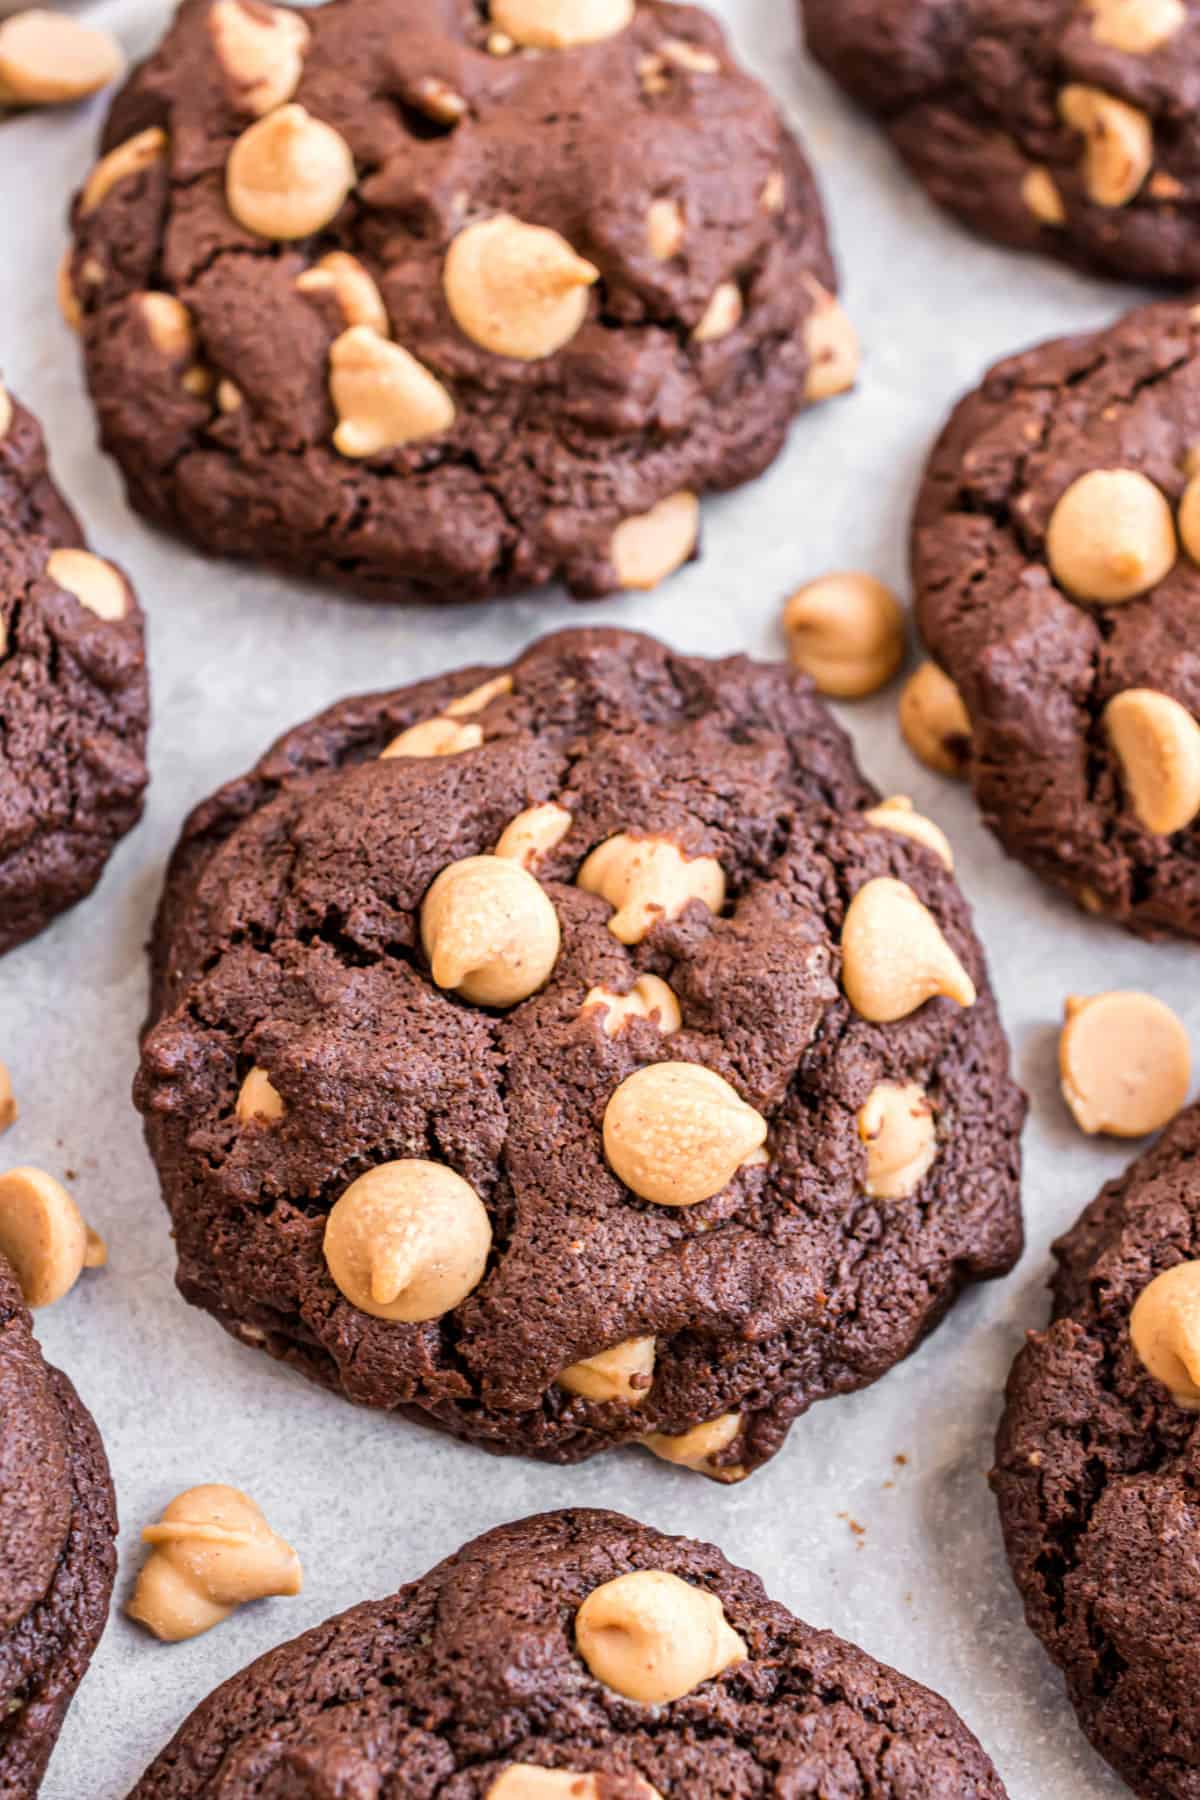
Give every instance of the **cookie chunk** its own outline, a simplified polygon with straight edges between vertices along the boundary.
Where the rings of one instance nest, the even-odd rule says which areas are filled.
[[[820,203],[807,164],[766,91],[737,67],[719,27],[704,11],[659,0],[499,0],[490,8],[473,0],[339,0],[316,11],[231,0],[186,0],[161,46],[114,102],[97,164],[73,207],[75,249],[67,277],[104,444],[121,463],[134,506],[215,553],[252,557],[385,599],[464,600],[562,580],[579,596],[653,586],[695,552],[701,494],[746,482],[773,461],[796,412],[853,384],[858,354],[838,303]]]
[[[0,954],[31,937],[93,889],[116,842],[138,821],[147,777],[145,758],[148,705],[142,614],[128,582],[113,565],[85,550],[81,529],[50,477],[42,435],[33,417],[0,386],[0,778]]]
[[[66,1377],[43,1362],[21,1294],[9,1265],[0,1257],[0,1793],[21,1800],[36,1794],[68,1707],[104,1629],[115,1575],[116,1503],[106,1460],[96,1427]]]
[[[456,1800],[701,1800],[718,1792],[758,1792],[768,1765],[781,1792],[902,1800],[1003,1800],[1003,1785],[977,1740],[944,1700],[827,1632],[814,1630],[768,1599],[757,1576],[733,1566],[711,1545],[665,1535],[612,1512],[574,1510],[541,1515],[491,1531],[388,1599],[363,1603],[263,1657],[204,1701],[134,1788],[130,1800],[238,1800],[265,1793],[323,1794],[444,1793]]]
[[[799,0],[810,50],[848,92],[883,122],[896,148],[935,201],[987,236],[1134,281],[1200,281],[1200,238],[1193,209],[1200,192],[1200,145],[1179,123],[1190,114],[1200,40],[1200,21],[1186,0],[1044,0],[1032,7],[1009,0]]]
[[[359,1402],[425,1420],[487,1447],[566,1463],[633,1440],[718,1479],[737,1480],[776,1452],[793,1420],[816,1400],[870,1383],[911,1350],[969,1281],[1007,1272],[1019,1251],[1019,1097],[968,909],[940,855],[899,826],[866,818],[876,798],[808,678],[779,666],[685,658],[635,633],[588,629],[544,638],[507,670],[469,669],[403,689],[344,701],[294,732],[191,815],[171,864],[153,941],[153,1009],[135,1092],[176,1232],[180,1290],[234,1333]]]

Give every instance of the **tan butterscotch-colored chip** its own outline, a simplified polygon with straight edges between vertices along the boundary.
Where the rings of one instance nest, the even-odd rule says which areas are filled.
[[[1059,585],[1078,600],[1117,605],[1142,594],[1162,581],[1176,564],[1178,547],[1171,509],[1163,492],[1140,471],[1123,468],[1091,470],[1070,484],[1056,504],[1046,532],[1046,552],[1052,574]]]
[[[739,1465],[720,1466],[713,1460],[731,1445],[741,1430],[742,1422],[740,1413],[731,1412],[696,1426],[681,1434],[651,1433],[641,1440],[643,1446],[660,1459],[704,1475],[721,1483],[732,1484],[744,1479],[747,1471]]]
[[[266,239],[288,241],[306,237],[322,230],[337,215],[355,184],[356,174],[352,152],[341,134],[294,102],[272,111],[245,129],[232,148],[226,167],[226,202],[233,217],[247,230]]]
[[[634,0],[491,0],[490,16],[498,31],[518,45],[541,50],[559,50],[601,41],[626,29],[634,17]]]
[[[129,593],[124,578],[113,565],[90,552],[69,547],[53,550],[47,560],[46,571],[48,576],[61,587],[72,593],[81,604],[105,622],[114,622],[125,618],[129,605]]]
[[[4,384],[0,381],[0,441],[4,438],[10,429],[14,416],[14,409],[12,400]]]
[[[514,860],[530,871],[562,841],[570,827],[573,818],[569,811],[553,802],[546,802],[524,810],[508,823],[494,849],[495,856]]]
[[[215,0],[208,12],[208,30],[235,109],[261,118],[293,98],[300,81],[311,32],[297,11],[268,5],[261,0],[246,5],[243,0]]]
[[[429,888],[421,907],[422,941],[436,986],[455,991],[474,1004],[507,1008],[529,997],[547,982],[560,952],[560,930],[556,911],[548,895],[531,873],[514,859],[486,855],[464,858],[443,869]]]
[[[911,1197],[932,1166],[938,1152],[935,1120],[927,1095],[919,1083],[882,1082],[875,1087],[857,1115],[858,1134],[866,1147],[865,1191],[870,1197],[891,1200]]]
[[[662,1206],[691,1207],[720,1193],[744,1165],[757,1160],[767,1137],[767,1121],[743,1100],[723,1077],[695,1062],[662,1062],[639,1069],[622,1081],[610,1098],[604,1114],[603,1137],[605,1155],[616,1177],[637,1196]]]
[[[397,735],[380,754],[381,759],[451,755],[479,747],[485,741],[482,727],[476,722],[463,722],[440,715],[431,719],[418,722]]]
[[[698,497],[688,490],[680,490],[658,502],[646,513],[625,518],[614,529],[610,543],[610,555],[620,589],[649,591],[688,561],[695,549],[699,534],[700,508]]]
[[[370,326],[354,325],[342,333],[330,347],[330,391],[340,420],[332,438],[339,453],[352,459],[372,456],[444,433],[453,423],[457,412],[450,394],[437,378],[406,349],[381,337]]]
[[[857,379],[861,358],[857,334],[837,299],[811,277],[807,276],[803,278],[813,298],[813,306],[805,322],[804,337],[809,363],[805,394],[810,403],[820,402],[852,389]]]
[[[1063,1097],[1083,1132],[1136,1139],[1160,1128],[1176,1115],[1186,1102],[1190,1082],[1191,1056],[1187,1032],[1174,1012],[1160,1000],[1139,991],[1118,990],[1089,997],[1070,996],[1064,1008],[1065,1022],[1058,1046]]]
[[[684,243],[686,232],[684,211],[680,202],[672,198],[660,198],[653,201],[648,209],[646,225],[647,241],[651,253],[657,260],[666,261],[677,255]]]
[[[903,795],[895,795],[864,813],[865,821],[877,829],[890,831],[908,838],[931,850],[949,871],[953,871],[954,859],[949,840],[933,821],[915,811],[911,799]]]
[[[558,1384],[572,1394],[597,1402],[620,1400],[634,1406],[644,1402],[652,1384],[655,1363],[656,1341],[652,1335],[630,1339],[567,1367],[557,1377]]]
[[[32,9],[16,13],[0,22],[0,105],[29,106],[69,103],[99,91],[122,74],[125,59],[118,42],[107,32],[91,28],[68,16],[48,10]]]
[[[1200,812],[1200,726],[1190,712],[1172,697],[1151,689],[1128,689],[1115,696],[1104,709],[1103,722],[1120,767],[1124,789],[1140,825],[1156,835],[1169,836],[1189,826]]]
[[[424,75],[413,80],[405,89],[405,98],[418,110],[437,123],[451,127],[459,123],[467,114],[469,107],[467,99],[440,76]]]
[[[632,989],[625,993],[617,993],[603,986],[594,986],[587,992],[580,1014],[602,1009],[604,1013],[602,1029],[610,1037],[616,1037],[631,1019],[648,1019],[655,1023],[662,1035],[670,1035],[679,1030],[683,1021],[678,1000],[669,985],[661,978],[648,973],[637,978]]]
[[[110,151],[94,166],[83,187],[80,199],[80,211],[83,217],[95,210],[118,183],[142,173],[166,156],[168,142],[166,133],[160,127],[150,127],[135,135]]]
[[[720,862],[710,856],[687,857],[670,839],[627,832],[615,835],[590,853],[576,876],[578,886],[605,899],[615,909],[608,928],[624,944],[640,943],[656,923],[674,921],[693,900],[700,900],[716,915],[724,904],[726,885]]]
[[[184,391],[198,398],[206,397],[211,393],[215,380],[212,370],[201,365],[196,365],[184,372],[180,379],[180,384]]]
[[[472,1292],[483,1278],[492,1241],[490,1218],[474,1188],[447,1166],[419,1159],[401,1159],[376,1166],[352,1183],[333,1206],[327,1220],[322,1250],[331,1276],[339,1290],[357,1310],[388,1321],[421,1322],[444,1316]]]
[[[486,709],[492,701],[513,692],[514,680],[510,673],[502,673],[486,681],[448,703],[444,710],[444,716],[454,718],[469,717]]]
[[[243,396],[236,384],[226,378],[222,378],[217,382],[216,395],[217,406],[221,413],[228,415],[236,412],[243,406]]]
[[[891,1023],[906,1017],[931,998],[943,996],[966,1008],[975,1005],[976,988],[934,917],[909,886],[890,877],[876,877],[857,891],[847,911],[841,934],[843,987],[852,1007],[862,1017],[876,1023]]]
[[[174,296],[165,292],[149,291],[141,295],[139,304],[148,334],[156,349],[169,359],[194,355],[196,343],[194,327],[189,309]]]
[[[330,293],[334,297],[346,326],[365,328],[386,339],[390,331],[389,319],[379,288],[370,273],[358,259],[344,252],[333,251],[296,277],[296,288],[302,293]]]
[[[61,316],[71,331],[79,332],[82,321],[82,307],[74,286],[72,269],[74,252],[69,248],[63,252],[58,265],[56,277],[56,297]]]
[[[1200,564],[1200,458],[1194,446],[1184,459],[1184,467],[1190,478],[1179,503],[1177,519],[1180,539],[1187,554],[1194,563]]]
[[[699,74],[713,74],[719,72],[721,64],[716,55],[685,39],[666,39],[660,46],[660,53],[667,62],[687,72]]]
[[[485,1800],[603,1800],[610,1787],[603,1774],[587,1773],[546,1768],[536,1765],[520,1763],[511,1765],[487,1788]],[[622,1792],[637,1796],[639,1800],[662,1800],[662,1796],[644,1779],[622,1770],[618,1778]]]
[[[605,1685],[630,1700],[660,1706],[679,1699],[749,1655],[746,1644],[729,1623],[719,1597],[662,1570],[640,1570],[617,1577],[592,1590],[578,1610],[575,1622],[576,1648],[593,1675]]]
[[[1049,170],[1042,166],[1035,166],[1028,170],[1022,180],[1021,194],[1027,208],[1042,224],[1052,228],[1059,228],[1066,223],[1066,212],[1061,194]]]
[[[787,193],[786,179],[782,170],[776,169],[771,172],[763,186],[758,200],[764,211],[771,214],[780,212],[786,203]]]
[[[1149,1374],[1167,1387],[1175,1404],[1187,1412],[1200,1412],[1200,1259],[1180,1262],[1156,1276],[1142,1291],[1132,1309],[1128,1326],[1134,1352]]]
[[[902,735],[910,750],[928,767],[940,774],[960,776],[965,772],[970,751],[971,722],[959,690],[953,681],[932,661],[924,661],[906,682],[901,692],[898,705],[898,719]]]
[[[1085,139],[1083,178],[1088,197],[1098,206],[1117,209],[1128,204],[1140,190],[1152,166],[1154,154],[1153,127],[1148,114],[1099,88],[1077,83],[1065,86],[1058,95],[1059,110],[1064,122]]]
[[[4,1132],[14,1124],[18,1116],[18,1108],[14,1093],[10,1072],[5,1064],[0,1061],[0,1133]]]
[[[810,675],[821,694],[852,699],[874,693],[892,679],[902,663],[905,650],[905,622],[903,609],[893,592],[876,578],[858,571],[830,574],[806,584],[791,595],[784,608],[783,624],[792,663]]]
[[[107,1257],[101,1240],[90,1233],[74,1201],[62,1183],[40,1169],[22,1165],[0,1176],[0,1252],[12,1266],[26,1303],[34,1309],[48,1305],[63,1297],[74,1285],[84,1267],[99,1266]]]
[[[730,334],[736,327],[743,316],[744,304],[740,289],[735,282],[727,281],[719,284],[712,294],[704,313],[691,334],[693,340],[702,343],[720,339]]]
[[[283,1100],[266,1070],[256,1065],[248,1073],[240,1087],[235,1108],[236,1116],[242,1124],[254,1119],[266,1124],[276,1123],[283,1116],[285,1109]]]
[[[503,214],[466,226],[452,241],[444,263],[443,286],[448,306],[462,333],[491,353],[532,362],[552,355],[575,336],[587,316],[589,287],[600,277],[595,266],[578,255],[558,232]]]
[[[142,1539],[152,1547],[126,1611],[163,1641],[176,1642],[193,1638],[229,1617],[242,1604],[265,1597],[299,1595],[304,1577],[296,1551],[271,1529],[258,1506],[242,1491],[220,1484],[209,1484],[187,1490],[169,1503],[159,1521],[143,1529]]]
[[[1089,17],[1092,36],[1102,45],[1132,55],[1148,55],[1170,40],[1186,23],[1188,13],[1182,0],[1083,0]]]

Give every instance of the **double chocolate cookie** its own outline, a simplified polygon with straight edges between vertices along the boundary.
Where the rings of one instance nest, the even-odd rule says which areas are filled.
[[[145,761],[148,703],[142,615],[128,582],[113,565],[87,551],[78,524],[50,478],[42,435],[34,418],[0,386],[0,954],[23,942],[92,890],[115,844],[139,819],[147,774]]]
[[[718,25],[700,9],[653,0],[470,0],[339,0],[310,11],[237,0],[186,0],[159,50],[134,74],[110,112],[100,160],[75,203],[67,304],[77,315],[103,442],[121,464],[135,506],[211,551],[255,558],[388,599],[478,599],[561,578],[580,596],[651,586],[694,554],[701,493],[744,483],[772,462],[797,411],[853,384],[858,351],[839,306],[819,199],[803,155],[762,86],[737,68]]]
[[[832,1635],[813,1629],[767,1599],[758,1577],[730,1565],[713,1546],[663,1535],[615,1513],[568,1510],[492,1530],[389,1599],[364,1603],[270,1653],[226,1683],[198,1708],[136,1786],[130,1800],[250,1800],[250,1796],[444,1795],[447,1800],[705,1800],[717,1794],[833,1795],[858,1800],[1003,1800],[1004,1788],[979,1743],[944,1700]]]
[[[806,676],[739,658],[706,663],[634,634],[593,629],[547,637],[506,670],[475,669],[339,704],[294,732],[192,814],[173,858],[154,936],[152,1013],[135,1092],[175,1229],[181,1291],[235,1333],[357,1401],[425,1420],[487,1447],[566,1462],[633,1440],[727,1481],[771,1457],[810,1403],[873,1382],[915,1346],[969,1281],[1006,1273],[1021,1249],[1018,1176],[1022,1110],[981,954],[940,833],[899,799],[880,805]]]
[[[25,1800],[36,1794],[68,1707],[104,1629],[115,1572],[116,1501],[97,1429],[65,1375],[46,1365],[32,1333],[30,1318],[10,1266],[0,1257],[0,1795]]]

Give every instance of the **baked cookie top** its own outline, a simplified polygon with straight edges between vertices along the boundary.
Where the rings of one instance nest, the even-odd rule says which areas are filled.
[[[881,118],[898,150],[934,199],[979,232],[1021,248],[1034,249],[1129,279],[1194,282],[1200,279],[1200,236],[1193,206],[1200,193],[1200,150],[1190,129],[1200,57],[1200,12],[1192,0],[901,0],[799,0],[811,51],[858,101]]]
[[[272,1652],[229,1681],[200,1706],[136,1786],[130,1800],[241,1800],[256,1795],[377,1794],[387,1789],[462,1800],[700,1800],[717,1792],[757,1793],[768,1780],[787,1793],[835,1792],[851,1800],[1002,1800],[1004,1788],[978,1742],[945,1701],[829,1633],[812,1629],[766,1598],[758,1577],[730,1565],[713,1546],[666,1536],[612,1512],[572,1510],[532,1518],[491,1531],[388,1599],[362,1604]]]
[[[349,585],[376,598],[474,599],[562,578],[579,595],[652,586],[694,552],[700,493],[745,482],[773,459],[797,410],[852,384],[858,353],[839,307],[819,200],[805,161],[765,89],[736,66],[718,24],[700,9],[647,0],[495,0],[347,0],[304,11],[243,0],[186,0],[160,48],[132,77],[110,111],[100,161],[75,202],[67,304],[80,314],[86,368],[106,447],[121,461],[134,504],[214,552],[244,555]]]
[[[632,1440],[733,1480],[770,1457],[812,1401],[870,1383],[911,1350],[968,1280],[1005,1273],[1019,1253],[1018,1144],[1023,1108],[965,900],[915,815],[896,804],[881,815],[840,731],[804,676],[739,658],[707,663],[625,631],[585,630],[546,637],[507,670],[469,669],[408,688],[344,701],[291,734],[192,815],[173,859],[154,937],[154,1007],[135,1093],[175,1225],[181,1290],[236,1333],[360,1401],[422,1417],[484,1445],[566,1462]],[[405,1220],[437,1215],[437,1233],[414,1250]],[[435,1279],[435,1249],[454,1278]]]

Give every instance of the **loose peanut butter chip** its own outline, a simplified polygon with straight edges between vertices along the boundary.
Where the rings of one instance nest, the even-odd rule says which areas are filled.
[[[813,306],[803,328],[809,364],[806,386],[806,399],[811,403],[821,402],[849,390],[855,385],[861,360],[857,334],[836,298],[810,277],[804,277],[813,298]]]
[[[892,1200],[911,1197],[931,1167],[937,1155],[936,1128],[932,1110],[923,1088],[917,1083],[904,1084],[885,1082],[876,1086],[857,1115],[859,1135],[866,1147],[865,1192],[872,1198]]]
[[[1103,722],[1121,768],[1123,782],[1136,817],[1146,830],[1166,837],[1185,828],[1200,814],[1200,726],[1190,712],[1175,699],[1153,689],[1127,689],[1113,698],[1104,709]]]
[[[488,680],[448,703],[444,710],[444,716],[454,718],[469,717],[482,711],[494,700],[512,692],[514,685],[512,674],[503,673]]]
[[[1158,999],[1138,991],[1119,990],[1090,997],[1071,996],[1065,1004],[1065,1022],[1058,1048],[1063,1097],[1083,1132],[1135,1139],[1157,1130],[1175,1116],[1186,1102],[1190,1080],[1191,1055],[1187,1032],[1173,1011]]]
[[[669,985],[659,977],[647,974],[637,978],[631,991],[621,994],[599,985],[590,989],[581,1008],[581,1015],[602,1008],[604,1012],[602,1028],[608,1037],[616,1037],[631,1019],[651,1019],[663,1035],[670,1035],[681,1029],[682,1017],[678,1001]]]
[[[747,1645],[729,1623],[719,1598],[663,1570],[643,1570],[623,1575],[592,1590],[577,1612],[575,1626],[576,1648],[593,1675],[605,1685],[628,1699],[655,1706],[678,1700],[748,1655]]]
[[[1187,10],[1182,0],[1085,0],[1093,38],[1104,46],[1132,55],[1146,55],[1161,47],[1186,24]]]
[[[1179,1262],[1153,1279],[1141,1292],[1131,1311],[1129,1327],[1133,1350],[1149,1374],[1167,1387],[1175,1403],[1185,1411],[1200,1412],[1200,1260]]]
[[[679,201],[669,198],[661,198],[652,202],[647,213],[647,241],[651,253],[657,260],[666,261],[676,256],[682,247],[686,234],[683,208]]]
[[[964,1007],[973,1007],[977,997],[975,986],[932,915],[909,886],[890,877],[878,877],[859,888],[847,911],[841,935],[843,987],[852,1007],[861,1017],[876,1023],[891,1023],[907,1017],[931,997],[944,996]]]
[[[226,167],[226,201],[232,215],[246,230],[268,239],[293,240],[315,234],[333,220],[355,184],[356,174],[351,149],[338,132],[293,102],[265,115],[241,134],[231,150]]]
[[[215,0],[208,13],[209,32],[235,109],[260,118],[291,99],[298,88],[311,33],[299,13],[261,3],[244,4],[242,0]]]
[[[14,14],[0,24],[0,104],[24,106],[71,102],[93,93],[117,79],[124,67],[124,56],[118,43],[106,32],[90,28],[73,19],[48,10],[34,9]]]
[[[865,821],[877,829],[886,830],[907,837],[933,852],[948,870],[953,872],[954,858],[949,840],[933,821],[915,811],[911,799],[901,794],[887,799],[864,814]]]
[[[1,381],[0,383],[0,441],[4,438],[11,426],[14,415],[13,403],[9,394]]]
[[[641,1068],[621,1082],[608,1101],[602,1124],[605,1155],[616,1177],[638,1197],[660,1205],[689,1208],[722,1192],[743,1165],[754,1160],[767,1139],[767,1123],[761,1114],[745,1103],[727,1081],[702,1065],[688,1062],[664,1062]]]
[[[422,940],[436,986],[454,990],[471,1003],[495,1007],[513,1006],[541,988],[553,970],[560,947],[560,929],[554,906],[536,878],[516,860],[485,855],[469,857],[445,867],[428,890],[421,911]]]
[[[550,1769],[522,1763],[510,1765],[487,1789],[486,1800],[601,1800],[612,1785],[602,1775]],[[644,1778],[630,1775],[623,1770],[613,1778],[619,1781],[622,1790],[638,1796],[640,1800],[662,1800],[662,1796]]]
[[[492,1240],[490,1217],[474,1189],[447,1166],[418,1159],[403,1159],[376,1166],[352,1183],[336,1202],[327,1219],[323,1248],[331,1277],[342,1294],[358,1310],[388,1321],[422,1322],[441,1317],[458,1305],[482,1281]]]
[[[94,166],[83,187],[80,203],[81,214],[85,216],[97,208],[116,185],[143,172],[166,155],[168,137],[160,127],[150,127],[127,140],[108,153]]]
[[[523,47],[547,50],[566,49],[576,45],[599,42],[626,29],[634,17],[634,0],[492,0],[490,16],[498,31]]]
[[[660,501],[646,513],[625,518],[614,530],[610,543],[610,555],[620,588],[627,590],[649,591],[688,561],[694,550],[699,536],[700,508],[698,497],[688,490],[681,490]]]
[[[711,856],[688,857],[667,838],[620,833],[593,850],[579,869],[576,883],[586,891],[601,896],[615,909],[607,925],[614,936],[627,945],[640,943],[656,923],[675,920],[693,900],[701,901],[716,915],[724,904],[726,885],[721,865]]]
[[[187,307],[174,296],[163,292],[149,291],[141,295],[140,302],[142,316],[152,343],[165,357],[178,358],[194,355],[196,340],[191,315]]]
[[[660,1459],[725,1483],[734,1483],[745,1478],[746,1470],[740,1466],[719,1466],[712,1460],[731,1445],[741,1429],[741,1416],[737,1413],[727,1413],[714,1420],[703,1423],[681,1434],[674,1435],[651,1433],[641,1440],[643,1446]]]
[[[971,722],[958,688],[936,664],[926,660],[914,673],[902,688],[898,705],[898,719],[902,735],[909,748],[920,761],[936,772],[959,777],[965,772],[970,749]]]
[[[1047,527],[1046,550],[1051,571],[1059,585],[1079,600],[1109,604],[1122,603],[1146,592],[1167,577],[1176,562],[1178,545],[1171,509],[1162,491],[1142,473],[1129,469],[1092,470],[1071,484],[1057,502]]]
[[[109,562],[89,552],[73,548],[60,548],[53,551],[47,560],[46,571],[51,580],[74,595],[82,605],[104,621],[114,622],[126,617],[129,601],[128,590],[123,577]]]
[[[570,828],[572,817],[569,811],[553,802],[545,802],[525,810],[508,823],[496,845],[494,853],[497,857],[513,860],[532,872],[541,860],[559,844]]]
[[[589,287],[599,278],[599,271],[555,231],[504,214],[467,226],[454,239],[444,260],[443,285],[448,307],[465,336],[496,354],[530,362],[551,355],[574,337],[587,315]]]
[[[296,1552],[271,1529],[258,1506],[242,1492],[218,1483],[189,1489],[169,1502],[159,1522],[146,1527],[141,1535],[152,1551],[140,1573],[127,1613],[165,1642],[178,1642],[200,1635],[230,1616],[242,1604],[265,1597],[298,1595],[302,1587],[302,1568]]]
[[[725,337],[735,329],[743,315],[744,305],[740,289],[735,282],[722,282],[715,289],[701,318],[691,333],[693,340],[699,342],[713,341]]]
[[[344,252],[333,251],[296,277],[295,287],[302,293],[330,293],[334,297],[346,326],[366,328],[387,339],[391,326],[377,283],[358,259]]]
[[[1022,198],[1027,208],[1042,224],[1052,228],[1059,228],[1066,223],[1066,211],[1059,189],[1046,167],[1036,166],[1029,169],[1022,180],[1021,191]]]
[[[105,1258],[89,1245],[89,1231],[72,1197],[56,1179],[35,1167],[17,1167],[0,1176],[0,1252],[12,1266],[27,1304],[36,1309],[56,1302],[73,1287],[84,1267],[96,1265]]]
[[[446,388],[408,350],[385,339],[368,326],[358,325],[345,330],[330,347],[330,390],[340,420],[332,441],[341,455],[354,458],[367,457],[439,435],[451,427],[457,410]]]
[[[905,648],[904,612],[892,591],[872,576],[860,572],[834,573],[807,584],[791,595],[784,608],[783,624],[792,663],[810,675],[821,694],[854,699],[876,692],[895,676],[903,660]]]
[[[557,1378],[558,1384],[572,1394],[594,1401],[621,1400],[634,1406],[644,1401],[652,1383],[655,1364],[656,1341],[652,1335],[628,1340],[565,1368]]]
[[[15,1099],[10,1072],[4,1063],[0,1061],[0,1133],[4,1132],[14,1124],[18,1116],[18,1107]]]
[[[479,747],[485,741],[482,729],[476,722],[463,723],[445,716],[438,716],[411,726],[394,738],[380,754],[381,759],[451,755]]]
[[[1154,151],[1152,122],[1145,112],[1095,87],[1071,83],[1059,92],[1059,112],[1065,123],[1084,137],[1083,181],[1090,200],[1105,208],[1118,208],[1127,204],[1137,195],[1152,167]]]
[[[284,1102],[265,1069],[255,1065],[247,1075],[240,1088],[235,1107],[236,1116],[242,1124],[254,1119],[269,1125],[276,1122],[284,1115]]]

